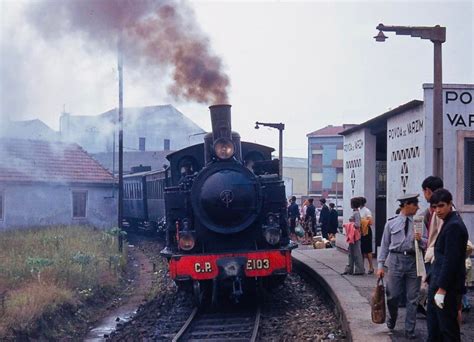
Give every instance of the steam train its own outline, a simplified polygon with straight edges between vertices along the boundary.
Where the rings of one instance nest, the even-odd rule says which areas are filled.
[[[169,260],[170,275],[179,287],[191,290],[197,303],[202,300],[204,290],[212,294],[212,301],[216,302],[220,293],[227,293],[236,300],[247,290],[259,289],[280,284],[291,270],[291,251],[297,245],[290,241],[288,232],[285,188],[279,172],[279,161],[270,159],[273,148],[249,142],[241,142],[239,134],[231,130],[231,105],[215,105],[210,107],[212,132],[205,135],[203,143],[182,149],[167,155],[170,164],[167,177],[168,186],[164,188],[164,195],[166,223],[166,245],[160,254]]]

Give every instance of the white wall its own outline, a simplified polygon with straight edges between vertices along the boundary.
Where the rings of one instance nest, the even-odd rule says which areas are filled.
[[[362,129],[349,134],[344,137],[344,161],[343,168],[344,183],[343,196],[344,202],[343,207],[344,213],[344,222],[347,222],[351,214],[352,210],[350,206],[350,198],[361,196],[366,197],[368,203],[365,205],[373,211],[375,207],[375,192],[376,180],[375,171],[376,149],[376,137],[370,133],[369,129]]]
[[[422,105],[413,109],[392,117],[387,120],[387,217],[392,217],[399,206],[397,199],[404,194],[420,194],[420,207],[426,208],[427,205],[422,196],[421,186],[422,182],[431,171],[426,170],[425,158],[427,154],[425,135],[427,134],[426,125],[427,119]]]
[[[343,155],[344,155],[343,164],[343,176],[344,180],[343,197],[343,222],[348,222],[352,212],[350,201],[351,198],[361,196],[366,198],[367,202],[366,206],[374,212],[375,208],[376,176],[376,136],[372,135],[369,129],[365,128],[344,136]],[[347,249],[347,244],[344,236],[337,234],[336,239],[336,243],[337,247]],[[375,233],[373,237],[375,240]]]
[[[4,198],[4,211],[3,220],[0,220],[0,229],[34,226],[40,226],[61,224],[68,225],[81,225],[86,224],[104,228],[117,226],[117,193],[113,199],[111,185],[107,188],[103,187],[77,187],[62,185],[55,186],[47,185],[28,185],[0,184],[0,191],[2,191]],[[72,218],[72,190],[88,190],[86,213],[86,218],[82,219]]]

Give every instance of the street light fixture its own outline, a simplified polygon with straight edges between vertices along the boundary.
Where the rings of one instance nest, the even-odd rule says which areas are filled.
[[[380,32],[374,37],[377,42],[384,42],[387,38],[383,32],[394,32],[398,35],[408,35],[412,37],[417,37],[423,39],[428,39],[432,41],[434,45],[434,70],[433,93],[433,172],[435,176],[443,177],[443,113],[442,90],[442,45],[446,40],[446,28],[438,25],[433,27],[411,26],[387,26],[383,24],[379,24],[376,28]]]
[[[282,123],[268,123],[258,122],[258,120],[255,124],[255,129],[259,129],[259,125],[274,128],[279,130],[279,168],[280,178],[284,177],[283,176],[283,130],[285,129],[285,125]]]

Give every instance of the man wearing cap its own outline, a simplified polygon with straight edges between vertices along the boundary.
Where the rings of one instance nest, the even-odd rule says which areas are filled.
[[[378,261],[378,269],[377,274],[380,278],[385,276],[384,266],[388,266],[388,273],[386,279],[386,286],[387,304],[389,315],[387,322],[387,327],[392,331],[395,327],[398,311],[398,304],[399,298],[402,292],[402,287],[405,288],[407,300],[406,305],[405,332],[407,338],[412,339],[416,339],[415,331],[417,302],[421,279],[417,276],[415,246],[414,239],[418,240],[420,246],[424,249],[426,245],[426,228],[422,234],[414,232],[413,221],[413,217],[419,209],[418,204],[418,195],[413,194],[411,195],[405,195],[399,198],[401,211],[400,214],[388,220],[384,229]]]

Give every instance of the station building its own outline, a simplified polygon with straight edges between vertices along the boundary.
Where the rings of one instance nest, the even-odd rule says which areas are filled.
[[[357,196],[367,197],[367,207],[373,212],[375,220],[374,245],[379,246],[387,218],[393,217],[398,206],[397,198],[404,193],[420,193],[420,209],[426,209],[428,205],[423,196],[421,186],[423,180],[428,176],[433,174],[433,84],[423,84],[424,100],[413,100],[341,133],[344,138],[343,146],[344,180],[343,194],[344,202],[344,222],[347,222],[352,211],[350,207],[350,198]],[[455,206],[460,213],[468,229],[471,240],[474,236],[474,84],[443,84],[443,179],[445,187],[452,193]],[[337,238],[337,246],[345,248],[345,237],[341,235]]]

